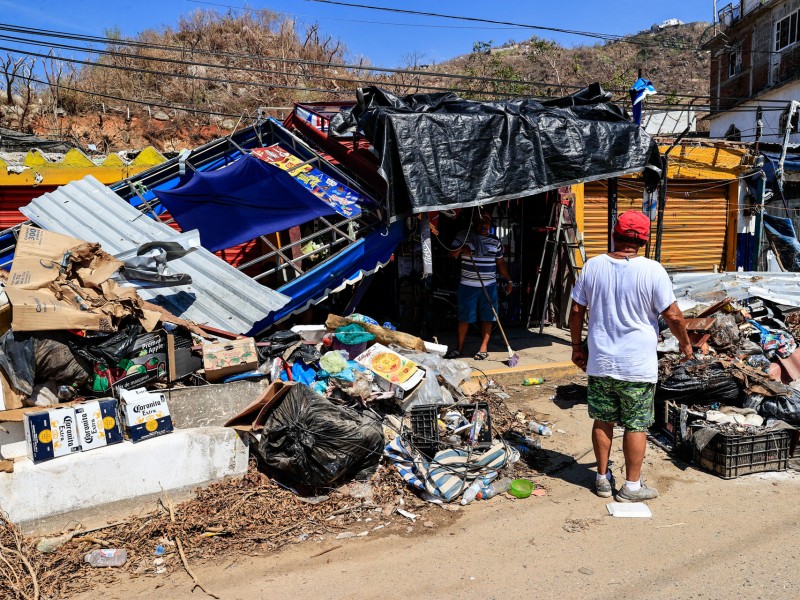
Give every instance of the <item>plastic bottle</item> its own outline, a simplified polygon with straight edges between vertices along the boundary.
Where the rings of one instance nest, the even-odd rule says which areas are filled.
[[[540,435],[548,437],[552,435],[552,430],[547,426],[541,423],[534,421],[528,421],[528,429],[531,431]]]
[[[484,486],[476,496],[477,499],[489,499],[499,494],[507,492],[510,488],[512,479],[506,477],[496,481],[488,486]]]
[[[508,441],[522,453],[525,454],[533,450],[540,450],[542,446],[541,440],[528,436],[526,436],[521,433],[514,431],[510,431],[503,437]]]
[[[523,380],[523,385],[525,386],[540,385],[544,383],[546,379],[542,378],[538,378],[532,377],[531,378],[527,378]]]
[[[127,551],[124,549],[97,549],[85,555],[84,560],[94,567],[116,567],[123,566],[127,560]]]
[[[475,479],[473,483],[464,491],[461,501],[461,505],[466,505],[472,502],[476,498],[478,493],[485,487],[489,486],[492,480],[493,480],[497,477],[498,473],[493,471]]]

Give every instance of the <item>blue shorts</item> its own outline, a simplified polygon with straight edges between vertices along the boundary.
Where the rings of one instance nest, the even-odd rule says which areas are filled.
[[[496,321],[491,307],[493,305],[496,311],[498,306],[497,291],[497,284],[486,285],[486,291],[491,301],[491,305],[487,300],[486,295],[481,287],[474,287],[460,284],[458,290],[458,319],[460,322],[471,323],[478,321],[485,322],[491,322]]]

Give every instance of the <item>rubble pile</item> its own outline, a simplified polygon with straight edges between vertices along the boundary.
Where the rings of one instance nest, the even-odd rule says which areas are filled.
[[[800,306],[786,305],[753,295],[737,299],[727,298],[711,303],[698,301],[690,297],[678,301],[690,306],[684,310],[687,327],[695,352],[694,359],[686,361],[677,352],[677,341],[666,327],[662,328],[659,344],[659,381],[656,394],[657,422],[679,453],[726,478],[760,470],[784,470],[798,436],[793,426],[800,424],[800,354],[797,350],[800,318]],[[736,438],[737,450],[726,447],[720,448],[721,439]],[[770,432],[774,433],[763,447],[754,442]],[[730,467],[731,462],[749,468],[735,473]]]

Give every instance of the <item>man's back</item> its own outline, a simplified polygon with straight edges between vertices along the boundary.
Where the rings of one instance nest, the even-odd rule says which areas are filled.
[[[616,259],[605,254],[591,259],[585,265],[573,292],[573,299],[589,309],[589,354],[586,373],[592,376],[609,377],[626,381],[657,382],[657,359],[656,350],[658,331],[658,315],[669,307],[675,299],[668,275],[660,264],[643,257]]]

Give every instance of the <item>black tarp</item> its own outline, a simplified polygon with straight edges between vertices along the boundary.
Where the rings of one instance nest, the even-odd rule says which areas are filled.
[[[388,181],[387,206],[391,220],[406,214],[480,205],[528,196],[567,185],[644,171],[646,187],[654,190],[660,177],[660,159],[657,144],[642,128],[630,120],[622,109],[609,102],[611,95],[595,84],[570,96],[541,102],[529,99],[482,102],[465,100],[452,93],[409,95],[401,98],[375,87],[359,89],[357,106],[334,117],[330,127],[336,135],[359,129],[373,145],[379,157],[379,172]]]

